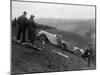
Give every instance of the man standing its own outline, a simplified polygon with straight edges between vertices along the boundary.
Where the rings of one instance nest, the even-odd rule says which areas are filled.
[[[34,45],[34,42],[36,38],[36,26],[34,21],[34,17],[36,16],[32,15],[31,14],[28,24],[28,37],[29,39],[31,44]]]
[[[23,13],[24,14],[17,18],[19,19],[17,21],[18,27],[17,40],[20,41],[22,35],[22,38],[21,43],[25,43],[25,39],[27,26],[28,20],[26,16],[27,14],[25,10]]]
[[[96,64],[96,53],[93,47],[93,44],[89,43],[87,49],[89,53],[88,62],[88,67],[92,67],[91,66],[92,63],[94,67]]]

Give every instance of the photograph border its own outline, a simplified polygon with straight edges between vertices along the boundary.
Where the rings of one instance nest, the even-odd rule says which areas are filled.
[[[94,69],[89,69],[87,70],[96,70],[97,68],[97,29],[96,31],[97,27],[97,5],[81,4],[78,4],[74,3],[76,4],[70,3],[63,3],[59,2],[61,3],[56,2],[52,2],[40,1],[35,1],[21,0],[10,0],[10,49],[11,47],[10,52],[11,50],[10,55],[11,53],[10,58],[10,72],[12,75],[12,70],[11,72],[12,68],[12,59],[11,61],[12,57],[12,1],[19,2],[25,2],[36,3],[49,4],[55,4],[68,5],[82,6],[88,6],[95,7],[95,43],[96,57],[96,68]],[[73,70],[67,71],[67,72],[78,71],[86,71],[87,69],[81,69],[83,70]],[[43,73],[41,72],[38,73],[32,72],[28,73],[20,73],[23,74],[38,74]],[[44,72],[45,73],[55,73],[53,72]],[[60,71],[62,72],[66,72],[66,71]],[[57,72],[58,72],[58,71],[57,70]],[[15,73],[14,72],[14,74],[15,74]],[[19,74],[19,73],[18,72],[18,74]]]

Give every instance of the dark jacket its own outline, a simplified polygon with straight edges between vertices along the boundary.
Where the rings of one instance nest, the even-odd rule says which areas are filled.
[[[23,14],[22,16],[18,17],[17,22],[18,26],[21,27],[26,28],[27,26],[28,21],[27,16],[26,18]]]
[[[35,24],[34,20],[29,20],[28,23],[28,28],[32,30],[36,30],[37,28]]]
[[[95,57],[95,49],[94,51],[93,47],[89,47],[88,50],[90,54],[90,57]]]

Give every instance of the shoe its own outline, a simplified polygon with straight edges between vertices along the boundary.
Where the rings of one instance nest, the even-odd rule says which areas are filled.
[[[11,37],[13,38],[11,39],[16,40],[16,37],[14,36]]]
[[[18,43],[22,42],[21,41],[17,39],[13,39]]]
[[[16,41],[19,43],[22,41],[18,40]]]

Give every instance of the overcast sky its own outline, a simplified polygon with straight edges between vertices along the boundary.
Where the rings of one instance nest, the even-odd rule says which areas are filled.
[[[81,6],[77,5],[79,6],[75,5],[70,5],[56,4],[39,3],[23,2],[12,1],[12,19],[19,16],[24,12],[22,11],[27,11],[27,17],[29,18],[30,15],[33,14],[35,15],[35,18],[58,18],[62,19],[60,18],[67,19],[91,19],[95,18],[95,7],[91,6]]]

